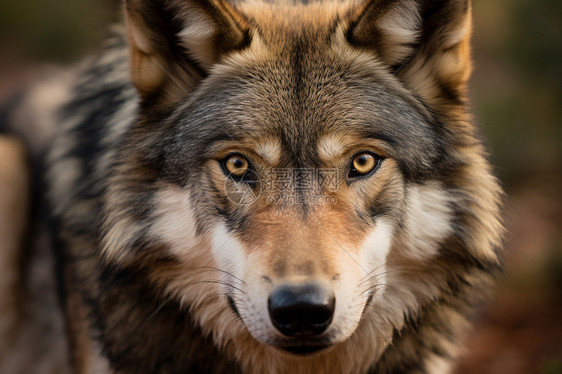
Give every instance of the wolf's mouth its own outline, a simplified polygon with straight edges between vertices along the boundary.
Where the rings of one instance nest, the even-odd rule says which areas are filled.
[[[330,346],[326,345],[318,346],[302,345],[298,345],[300,346],[295,346],[279,347],[283,350],[290,353],[303,356],[312,354],[320,351]]]
[[[227,294],[227,296],[226,294],[228,304],[231,309],[236,316],[243,322],[243,320],[235,303],[231,296]]]

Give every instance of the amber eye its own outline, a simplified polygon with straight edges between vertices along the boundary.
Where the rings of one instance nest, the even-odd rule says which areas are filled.
[[[368,174],[374,170],[377,166],[380,160],[379,157],[372,153],[367,152],[363,152],[356,155],[353,159],[350,172],[348,177],[355,177],[364,175]]]
[[[249,165],[248,161],[243,156],[236,154],[227,156],[223,161],[223,164],[226,171],[232,176],[239,178],[243,177],[246,173],[248,171]]]

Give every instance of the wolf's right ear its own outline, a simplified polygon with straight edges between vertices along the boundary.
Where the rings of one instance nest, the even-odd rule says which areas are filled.
[[[248,45],[250,40],[249,27],[244,18],[231,6],[221,0],[125,0],[125,12],[131,52],[131,68],[132,80],[142,99],[146,103],[164,106],[171,105],[185,95],[205,76],[212,65],[218,62],[223,55],[231,51],[242,49]]]

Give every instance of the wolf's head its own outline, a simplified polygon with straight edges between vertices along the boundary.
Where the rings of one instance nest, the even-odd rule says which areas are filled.
[[[469,73],[470,2],[466,0],[439,0],[369,1],[358,4],[331,2],[288,4],[249,1],[234,4],[216,0],[127,0],[126,11],[131,52],[132,78],[141,101],[138,119],[126,136],[106,199],[107,220],[103,251],[106,260],[124,265],[135,263],[150,269],[151,280],[189,308],[204,330],[226,347],[237,338],[236,352],[252,366],[250,349],[267,355],[275,362],[280,352],[287,352],[284,360],[310,360],[317,356],[336,366],[323,352],[334,351],[360,358],[346,364],[361,369],[387,346],[394,330],[402,330],[405,316],[415,319],[426,305],[441,299],[446,294],[472,270],[497,261],[494,249],[498,243],[497,190],[466,110],[466,86]]]

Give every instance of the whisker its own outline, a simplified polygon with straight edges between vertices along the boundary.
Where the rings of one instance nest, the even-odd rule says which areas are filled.
[[[202,266],[200,267],[195,268],[192,270],[198,270],[203,269],[201,272],[215,271],[220,272],[232,277],[237,280],[242,284],[245,286],[246,284],[242,279],[227,271],[216,267],[208,266]]]
[[[147,318],[146,322],[150,321],[153,318],[162,310],[164,306],[170,302],[170,299],[167,299],[156,308]]]
[[[408,269],[389,269],[383,272],[374,274],[370,274],[370,277],[361,281],[357,284],[358,287],[361,286],[367,282],[371,281],[376,278],[382,276],[396,276],[397,274],[401,275],[414,274],[419,274],[419,271]]]
[[[386,263],[383,263],[377,267],[369,272],[359,280],[359,283],[361,283],[364,279],[368,277],[373,273],[375,272],[382,267],[386,265]]]
[[[399,305],[403,310],[407,310],[407,309],[387,288],[386,291],[379,295],[382,295],[380,296],[387,295]],[[388,286],[384,284],[375,283],[375,284],[364,291],[365,292],[367,292],[373,290],[374,293],[376,293],[376,288],[380,287],[381,286]]]
[[[245,291],[229,283],[223,281],[213,280],[207,280],[205,281],[200,281],[193,283],[196,284],[212,284],[212,283],[216,284],[220,284],[234,289],[244,294],[246,293]]]

